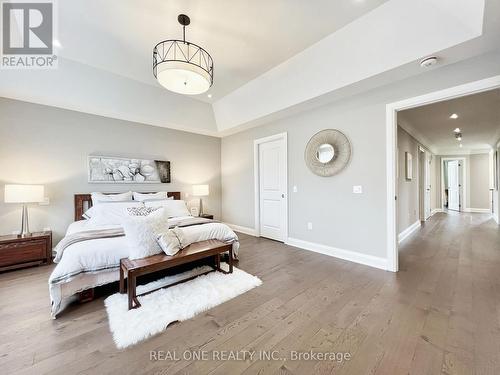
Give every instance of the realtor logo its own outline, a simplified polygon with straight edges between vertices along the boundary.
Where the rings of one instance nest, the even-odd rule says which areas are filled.
[[[54,68],[57,64],[57,57],[53,53],[54,27],[54,3],[50,1],[27,2],[17,1],[2,2],[2,52],[1,67],[5,69],[34,69]]]

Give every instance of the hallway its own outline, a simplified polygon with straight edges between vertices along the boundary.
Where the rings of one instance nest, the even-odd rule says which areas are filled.
[[[423,225],[421,230],[400,245],[400,272],[397,277],[402,289],[401,299],[414,299],[414,305],[423,307],[427,314],[420,336],[422,339],[417,346],[413,362],[422,367],[417,373],[433,374],[438,373],[441,366],[444,373],[449,374],[461,373],[466,374],[498,374],[500,369],[500,229],[489,214],[441,213],[435,215]]]

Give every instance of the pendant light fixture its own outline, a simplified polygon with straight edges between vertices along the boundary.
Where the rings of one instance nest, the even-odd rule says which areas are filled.
[[[153,48],[153,74],[160,84],[168,90],[178,93],[188,95],[194,95],[206,92],[213,85],[213,60],[209,53],[201,47],[193,43],[186,41],[185,34],[185,29],[190,23],[190,19],[187,15],[181,14],[178,17],[178,22],[183,26],[183,39],[179,40],[173,39],[160,42]]]

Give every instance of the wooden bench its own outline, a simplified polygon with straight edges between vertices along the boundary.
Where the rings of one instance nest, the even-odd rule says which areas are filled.
[[[125,293],[125,277],[127,278],[128,310],[141,306],[137,297],[148,294],[162,288],[158,288],[138,295],[136,293],[136,286],[137,277],[148,274],[193,262],[205,258],[214,257],[213,269],[201,274],[217,271],[228,274],[233,272],[233,257],[232,244],[227,244],[217,240],[208,240],[194,243],[180,251],[175,256],[169,256],[161,254],[135,260],[124,258],[120,260],[120,277],[119,290],[121,294]],[[222,270],[220,267],[220,255],[229,251],[229,271]],[[199,276],[199,274],[166,286],[169,287],[193,279]]]

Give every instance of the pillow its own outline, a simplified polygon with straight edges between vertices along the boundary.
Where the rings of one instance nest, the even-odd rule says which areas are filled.
[[[98,209],[96,208],[96,204],[85,211],[82,215],[83,218],[85,219],[89,219],[95,214]],[[136,202],[137,204],[139,202],[129,201],[122,201],[124,202],[115,201],[117,202],[111,201],[107,202],[100,202],[100,204],[121,204],[126,203],[131,205],[126,205],[127,207],[131,206],[135,206]],[[99,205],[98,203],[97,207]]]
[[[118,194],[104,194],[100,192],[95,192],[91,193],[91,197],[93,205],[95,205],[104,202],[128,201],[132,200],[133,196],[131,191],[127,192]]]
[[[157,241],[158,234],[165,231],[168,226],[166,212],[165,208],[161,208],[146,216],[129,216],[123,220],[123,227],[129,247],[129,260],[138,259],[161,253],[163,251]]]
[[[153,212],[159,209],[161,209],[161,207],[148,207],[142,206],[140,207],[128,207],[126,208],[129,215],[134,216],[147,216]]]
[[[165,192],[149,193],[145,193],[133,192],[133,199],[137,201],[152,200],[159,200],[168,199],[167,197],[167,193]]]
[[[188,245],[184,243],[184,235],[182,229],[178,227],[173,228],[163,233],[160,233],[157,237],[157,241],[159,245],[166,255],[172,256]]]
[[[88,210],[85,213],[86,216],[90,217],[89,222],[93,225],[121,225],[124,219],[130,216],[126,208],[131,208],[144,207],[144,204],[141,202],[125,201],[127,202],[102,202]]]
[[[173,200],[167,199],[169,200],[161,200],[145,201],[144,203],[146,207],[164,207],[166,210],[169,218],[175,217],[186,216],[191,216],[187,208],[186,204],[184,200]]]

